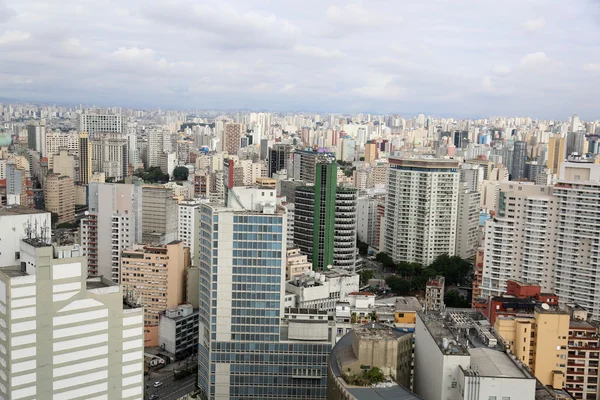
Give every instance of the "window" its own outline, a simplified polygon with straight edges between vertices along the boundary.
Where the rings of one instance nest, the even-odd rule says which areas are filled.
[[[496,396],[490,396],[489,395],[488,400],[496,400]]]

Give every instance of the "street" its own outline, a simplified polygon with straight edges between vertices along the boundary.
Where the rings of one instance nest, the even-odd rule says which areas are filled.
[[[148,399],[152,395],[158,395],[158,399],[163,400],[175,400],[190,392],[194,391],[197,377],[196,373],[174,382],[173,375],[173,368],[175,368],[178,363],[174,363],[160,370],[150,372],[145,378],[145,383],[147,387],[145,389],[145,399]],[[154,382],[158,381],[164,383],[158,388],[153,387]]]

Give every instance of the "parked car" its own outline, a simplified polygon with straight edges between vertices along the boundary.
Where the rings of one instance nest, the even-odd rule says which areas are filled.
[[[163,383],[159,381],[155,381],[157,382],[154,382],[153,386],[156,388],[157,388],[163,385]]]

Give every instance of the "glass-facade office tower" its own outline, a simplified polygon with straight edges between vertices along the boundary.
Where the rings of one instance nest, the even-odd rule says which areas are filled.
[[[211,204],[202,204],[199,211],[199,234],[196,261],[200,268],[200,315],[198,384],[207,399],[324,399],[326,395],[326,368],[330,344],[329,340],[315,341],[290,340],[291,327],[283,323],[284,311],[286,244],[286,217],[284,211],[267,206],[261,211],[236,210]]]

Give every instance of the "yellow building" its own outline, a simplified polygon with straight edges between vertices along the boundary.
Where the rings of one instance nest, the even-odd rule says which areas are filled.
[[[370,163],[377,159],[377,144],[375,143],[366,143],[364,149],[364,161],[368,163]]]
[[[537,305],[532,316],[499,316],[496,320],[494,326],[495,331],[503,338],[514,355],[524,364],[529,366],[537,378],[545,385],[549,385],[558,389],[564,388],[567,369],[569,323],[570,317],[568,313],[554,308],[543,308]]]
[[[552,136],[549,140],[548,147],[548,161],[547,166],[550,170],[552,174],[557,174],[560,170],[560,166],[567,156],[566,151],[566,139],[559,134],[557,134]]]
[[[158,246],[139,246],[133,249],[124,251],[121,258],[121,281],[124,293],[128,296],[130,300],[142,305],[144,309],[145,339],[145,346],[158,346],[158,336],[159,314],[166,309],[175,307],[183,303],[185,299],[185,280],[186,272],[190,265],[190,256],[189,249],[180,241],[174,241],[166,245]]]

